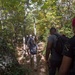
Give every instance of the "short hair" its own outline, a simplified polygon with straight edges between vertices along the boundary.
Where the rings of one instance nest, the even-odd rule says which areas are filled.
[[[51,27],[50,29],[50,33],[52,30],[56,31],[56,28],[55,27]]]

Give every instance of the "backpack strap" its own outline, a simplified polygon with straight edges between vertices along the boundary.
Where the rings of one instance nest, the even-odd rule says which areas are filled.
[[[53,34],[55,35],[57,40],[55,41],[58,42],[56,41],[61,37],[57,34]],[[54,49],[56,45],[56,44],[54,41]]]
[[[53,41],[52,45],[51,50],[55,49],[56,45],[56,43],[53,37]],[[56,34],[54,34],[56,38],[56,42],[58,39],[58,35]]]

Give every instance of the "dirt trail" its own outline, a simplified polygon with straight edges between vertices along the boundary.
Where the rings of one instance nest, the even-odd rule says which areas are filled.
[[[31,60],[30,55],[25,55],[25,60],[23,57],[22,55],[19,59],[18,59],[20,63],[21,63],[27,66],[31,71],[30,75],[48,75],[48,71],[46,69],[46,64],[45,59],[42,53],[42,52],[44,49],[45,44],[42,42],[41,41],[38,45],[38,49],[37,58],[37,63],[34,63],[32,58],[32,62],[29,60]],[[37,64],[37,70],[34,70],[34,64]],[[21,49],[21,48],[20,47],[20,49]],[[21,52],[20,51],[20,53],[21,53]]]
[[[34,69],[34,64],[32,62],[32,66],[30,62],[26,63],[26,64],[29,68],[31,70],[31,74],[29,75],[47,75],[46,66],[46,64],[43,56],[38,54],[37,57],[37,70]]]

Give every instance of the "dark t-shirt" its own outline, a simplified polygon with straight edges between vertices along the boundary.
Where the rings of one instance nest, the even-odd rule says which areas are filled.
[[[52,48],[51,53],[50,60],[56,61],[60,61],[62,59],[60,57],[57,53],[54,48]],[[51,44],[56,45],[57,38],[56,35],[50,35],[48,38],[48,42],[53,43]],[[58,33],[57,35],[59,35]]]
[[[63,55],[67,56],[71,58],[72,58],[72,62],[70,70],[72,74],[73,72],[74,74],[72,75],[75,75],[75,36],[74,35],[71,39],[70,38],[68,42],[65,46],[65,48],[63,52]]]

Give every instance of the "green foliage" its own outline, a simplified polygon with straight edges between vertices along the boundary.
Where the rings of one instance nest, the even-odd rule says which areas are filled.
[[[30,72],[28,68],[17,67],[16,65],[12,65],[11,67],[7,67],[7,72],[6,72],[2,75],[30,75]]]
[[[0,38],[0,50],[1,52],[0,55],[6,54],[6,52],[10,54],[10,53],[13,54],[15,53],[16,43],[17,45],[20,39],[21,44],[22,44],[22,40],[23,36],[27,35],[28,34],[32,34],[34,33],[34,29],[33,24],[34,26],[34,21],[33,16],[36,20],[35,24],[36,24],[37,35],[38,35],[40,40],[45,42],[47,41],[47,37],[49,33],[49,28],[53,27],[52,26],[56,27],[58,31],[62,34],[64,34],[69,37],[72,37],[73,34],[71,28],[71,20],[75,15],[75,1],[73,1],[71,5],[67,7],[64,6],[64,7],[61,5],[57,5],[57,0],[3,0],[5,1],[1,0],[0,1],[0,9],[1,7],[0,11],[1,15],[0,13],[0,36],[3,38]],[[7,69],[7,74],[5,71],[5,75],[29,75],[29,71],[30,72],[28,68],[24,69],[26,68],[17,67],[15,64],[15,67],[12,63],[12,67],[11,67]],[[68,20],[64,17],[67,15],[69,15],[69,19]],[[62,1],[64,2],[67,0]],[[45,52],[44,50],[43,55]],[[1,51],[2,49],[3,51]],[[4,53],[2,52],[4,51]]]
[[[30,74],[30,70],[28,68],[25,67],[24,69],[22,66],[19,65],[19,63],[17,62],[17,60],[14,54],[13,54],[14,52],[13,52],[14,51],[12,45],[8,45],[7,41],[2,38],[0,38],[0,64],[2,64],[2,60],[4,60],[4,58],[3,58],[4,56],[8,56],[11,57],[13,61],[12,61],[12,63],[10,63],[7,66],[5,66],[5,69],[1,71],[1,66],[0,66],[0,73],[1,75],[29,75]],[[3,59],[1,60],[1,59]]]
[[[67,31],[67,35],[68,35],[72,32],[68,31],[68,28],[71,29],[69,28],[71,27],[66,28],[65,24],[66,25],[67,20],[64,19],[66,18],[63,18],[62,14],[67,14],[67,12],[69,12],[68,8],[66,7],[58,6],[56,5],[57,1],[58,0],[44,0],[46,1],[42,0],[4,0],[6,1],[1,0],[0,3],[1,4],[0,7],[2,7],[1,11],[2,10],[3,10],[2,12],[2,16],[6,15],[4,16],[6,16],[5,19],[4,21],[3,19],[3,25],[1,22],[1,26],[0,28],[2,28],[2,24],[4,28],[2,29],[0,29],[0,32],[3,33],[2,36],[9,41],[11,39],[16,37],[16,39],[20,37],[21,39],[23,35],[24,37],[24,35],[32,33],[33,35],[34,31],[34,27],[33,29],[34,22],[33,17],[37,18],[36,19],[36,23],[37,33],[40,37],[41,35],[45,37],[45,35],[47,31],[44,29],[47,28],[47,30],[52,26],[54,26],[58,28],[60,32],[60,26],[62,30],[66,29],[65,34]],[[28,10],[27,16],[25,16],[27,11]],[[72,6],[73,8],[74,6],[74,2]],[[26,4],[27,6],[27,7],[25,6]],[[8,15],[9,12],[9,17]],[[67,25],[69,25],[68,23]],[[72,10],[73,12],[73,9]]]

